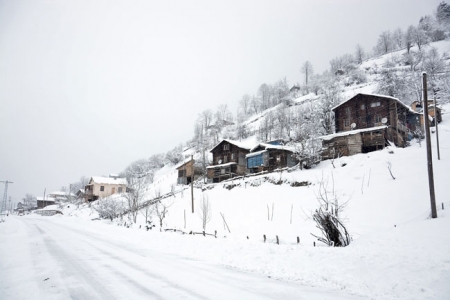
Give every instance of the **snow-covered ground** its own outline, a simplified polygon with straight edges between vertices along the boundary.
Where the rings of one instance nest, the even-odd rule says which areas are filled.
[[[95,220],[97,213],[88,207],[64,206],[64,215],[49,217],[32,215],[12,217],[0,225],[0,264],[1,272],[0,299],[28,299],[28,294],[42,300],[54,285],[53,299],[69,298],[71,282],[91,291],[76,275],[88,272],[85,281],[95,280],[109,294],[97,294],[123,298],[126,292],[114,287],[121,278],[140,291],[135,294],[137,299],[147,290],[160,293],[162,298],[227,298],[225,292],[212,293],[216,289],[230,289],[230,298],[289,298],[289,287],[311,287],[293,298],[325,298],[332,291],[336,293],[333,297],[373,299],[450,299],[450,172],[450,105],[446,105],[439,129],[441,159],[437,161],[436,134],[432,134],[433,162],[438,218],[431,220],[425,142],[412,141],[408,148],[389,148],[381,151],[341,158],[334,161],[335,168],[330,161],[321,162],[315,169],[249,177],[194,189],[194,203],[195,213],[191,213],[190,189],[163,200],[170,205],[168,215],[163,222],[163,228],[177,229],[186,232],[202,232],[202,224],[199,215],[201,199],[208,199],[211,205],[211,219],[206,228],[207,233],[217,232],[217,237],[166,232],[160,232],[158,226],[149,232],[144,229],[144,217],[140,215],[137,223],[129,228],[117,225],[130,221],[125,217],[121,220]],[[344,213],[346,226],[353,238],[352,244],[344,248],[331,248],[317,242],[311,234],[320,234],[310,214],[318,207],[317,196],[321,181],[327,183],[330,191],[334,189],[342,202],[349,201]],[[171,279],[169,286],[178,285],[192,293],[183,294],[177,289],[165,294],[161,291],[163,283],[157,280],[147,284],[140,278],[164,268],[164,264],[152,259],[153,255],[170,264],[169,269],[187,276],[171,277],[166,273],[157,276]],[[156,175],[152,193],[168,193],[176,179],[175,169],[167,167]],[[247,288],[238,292],[235,285],[239,278],[245,274],[258,277],[257,294],[249,293]],[[210,277],[226,283],[218,286],[211,285],[211,294],[191,282]],[[308,182],[306,186],[291,187],[293,182]],[[189,276],[184,270],[192,259],[199,264],[189,264]],[[61,253],[67,253],[73,262],[67,262]],[[135,270],[138,265],[146,275],[139,275]],[[95,247],[92,254],[83,248]],[[388,164],[392,167],[393,179],[388,170]],[[225,227],[222,215],[225,217],[229,230]],[[147,257],[148,263],[141,260],[140,256]],[[275,244],[276,236],[280,239],[280,245]],[[243,276],[241,280],[253,280]],[[263,234],[268,238],[264,244]],[[230,269],[239,273],[228,273]]]

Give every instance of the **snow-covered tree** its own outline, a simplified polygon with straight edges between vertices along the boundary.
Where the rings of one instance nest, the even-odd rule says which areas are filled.
[[[128,184],[126,193],[123,195],[126,197],[129,211],[133,222],[136,223],[137,215],[140,207],[147,198],[149,184],[153,182],[154,172],[149,161],[150,160],[142,159],[131,163],[121,174],[121,176],[126,178]]]
[[[23,199],[22,197],[22,201],[23,207],[25,210],[30,210],[36,207],[37,205],[37,201],[36,197],[31,194],[27,193]]]

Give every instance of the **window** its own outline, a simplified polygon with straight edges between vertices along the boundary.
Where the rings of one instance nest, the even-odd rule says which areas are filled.
[[[229,150],[229,144],[224,144],[223,149],[224,150]]]
[[[375,115],[375,119],[374,117],[375,121],[375,123],[381,123],[381,119],[382,119],[380,115]]]
[[[281,161],[281,155],[277,155],[276,157],[276,161],[279,162]]]
[[[350,125],[350,120],[348,119],[344,119],[344,127],[349,127]]]
[[[378,107],[382,104],[378,101],[377,102],[373,102],[371,103],[371,107]]]
[[[346,107],[345,110],[346,115],[349,116],[351,115],[351,107]]]
[[[234,160],[235,158],[235,156],[233,152],[231,155],[231,160]]]
[[[123,192],[122,191],[122,187],[119,187],[118,190],[119,193]]]
[[[227,163],[228,162],[228,158],[225,154],[224,159],[224,163]]]
[[[365,104],[361,104],[361,110],[364,110],[365,108]]]
[[[104,191],[104,186],[100,186],[100,191]]]

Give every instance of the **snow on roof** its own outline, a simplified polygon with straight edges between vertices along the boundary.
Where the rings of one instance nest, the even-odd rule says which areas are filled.
[[[189,158],[186,158],[182,161],[178,163],[175,167],[175,169],[177,169],[188,163],[192,160],[190,156]],[[195,163],[195,160],[194,161]]]
[[[262,151],[253,152],[246,155],[246,158],[250,158],[251,157],[256,156],[263,153],[268,152],[268,150],[260,150]]]
[[[276,145],[265,143],[260,143],[250,149],[250,152],[252,152],[260,146],[267,150],[271,149],[284,150],[294,152],[294,150],[292,147],[280,145]]]
[[[60,191],[55,191],[48,194],[50,195],[54,195],[65,196],[66,194],[66,192]]]
[[[126,178],[119,178],[113,179],[115,178],[104,177],[95,176],[91,177],[91,182],[102,184],[114,184],[127,185],[127,182]]]
[[[225,141],[238,147],[244,149],[249,150],[251,149],[251,145],[248,145],[250,144],[246,142],[242,142],[226,139],[224,139],[221,141],[213,147],[210,151],[210,152],[220,145],[221,143]]]
[[[325,140],[330,140],[336,137],[345,136],[356,134],[364,132],[367,132],[379,130],[387,128],[389,126],[384,125],[383,126],[379,126],[375,127],[360,129],[356,130],[352,130],[348,131],[340,132],[333,134],[323,136],[319,137],[320,139]]]
[[[230,162],[228,163],[216,165],[214,165],[206,167],[208,169],[219,167],[225,167],[237,164],[236,162]]]
[[[69,194],[67,192],[61,191],[56,191],[49,193],[49,197],[50,196],[59,197],[57,196],[67,197]],[[76,196],[72,193],[70,193],[71,196]]]
[[[46,196],[45,198],[43,197],[36,197],[36,200],[39,201],[44,201],[55,202],[56,199],[51,197]]]
[[[411,107],[407,105],[402,102],[397,98],[385,95],[376,94],[370,93],[359,93],[354,96],[344,101],[337,105],[332,108],[333,111],[340,106],[355,98],[355,97],[359,95],[372,96],[389,99],[393,100],[397,102],[408,110],[412,113],[417,114]]]

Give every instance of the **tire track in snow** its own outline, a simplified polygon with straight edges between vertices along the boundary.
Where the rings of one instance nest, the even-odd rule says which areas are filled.
[[[62,267],[62,277],[64,281],[69,279],[73,281],[66,285],[66,287],[72,299],[76,300],[79,299],[116,299],[107,289],[106,290],[96,278],[99,277],[94,276],[90,270],[78,263],[76,258],[61,247],[41,228],[37,225],[35,225],[40,233],[42,234],[43,240],[48,251],[59,263]],[[90,290],[86,289],[88,286]]]

